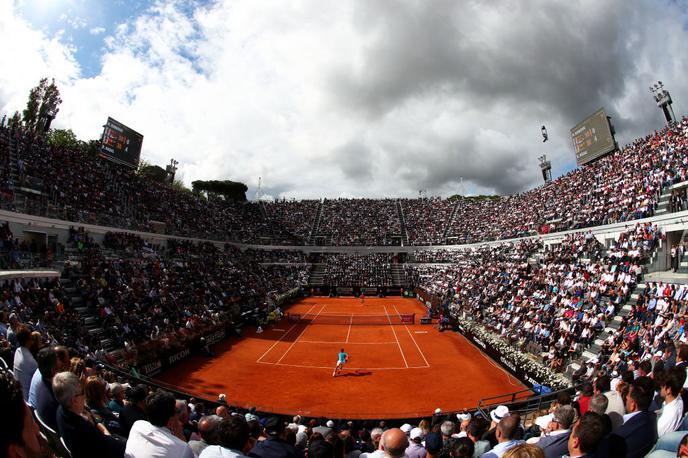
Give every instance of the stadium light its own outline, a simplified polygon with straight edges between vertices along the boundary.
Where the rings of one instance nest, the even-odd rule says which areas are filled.
[[[551,177],[551,162],[548,160],[544,154],[538,158],[543,178],[546,184],[551,182],[552,178]]]
[[[178,161],[174,159],[171,159],[170,164],[166,167],[167,179],[168,183],[173,183],[177,169]]]
[[[673,111],[672,104],[673,102],[670,93],[665,89],[662,81],[658,81],[650,86],[650,90],[657,105],[657,106],[661,108],[665,118],[666,122],[670,125],[676,122],[676,119]]]

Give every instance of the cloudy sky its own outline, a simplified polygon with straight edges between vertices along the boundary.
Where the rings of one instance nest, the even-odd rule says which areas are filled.
[[[429,195],[449,196],[463,189],[466,194],[489,193],[506,194],[526,190],[542,183],[537,158],[544,153],[552,162],[555,177],[576,167],[568,130],[602,105],[612,117],[620,144],[661,127],[664,120],[647,87],[660,79],[672,93],[676,115],[688,112],[688,7],[684,0],[493,0],[344,0],[209,0],[205,1],[81,0],[0,0],[0,114],[24,108],[29,89],[43,76],[56,78],[64,100],[54,126],[73,129],[82,140],[98,138],[109,115],[144,134],[142,158],[163,166],[173,157],[180,162],[179,174],[187,184],[196,179],[230,179],[246,182],[251,197],[261,176],[265,195],[288,198],[417,196],[422,188]],[[539,130],[546,124],[551,140],[543,145]]]

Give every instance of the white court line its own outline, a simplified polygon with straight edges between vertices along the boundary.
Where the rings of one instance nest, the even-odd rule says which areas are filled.
[[[406,368],[410,368],[409,367],[402,349],[393,326],[389,315],[386,306],[384,306],[385,313],[388,319],[390,326],[391,327],[396,341],[401,354],[405,364]]]
[[[352,342],[330,341],[316,341],[300,340],[299,343],[325,344],[338,344],[361,345],[375,345],[388,344],[392,344],[396,345],[397,342],[393,341],[389,342]]]
[[[425,369],[425,366],[411,367],[353,367],[345,366],[345,369],[350,370],[397,370],[420,369]],[[331,370],[333,366],[316,366],[288,364],[280,363],[261,362],[258,363],[268,365],[290,367],[300,368],[323,369],[327,369]]]
[[[414,336],[411,333],[407,325],[405,323],[404,325],[409,335],[412,339],[415,345],[423,358],[425,362],[427,367],[431,367],[430,366],[423,352],[415,340]],[[395,304],[394,307],[398,315],[400,315],[400,313]]]
[[[268,353],[281,341],[286,337],[289,333],[299,322],[298,321],[288,329],[282,337],[275,342],[266,350],[264,354],[263,354],[258,358],[257,362],[261,362],[262,358]],[[311,311],[317,304],[314,304],[309,310],[307,313]]]
[[[348,331],[347,334],[345,343],[348,343],[351,330],[353,315],[354,314],[350,314],[349,325]]]
[[[298,341],[299,337],[307,330],[309,326],[306,326],[296,338],[277,362],[277,364],[279,364]],[[319,316],[321,312],[325,309],[326,305],[322,305],[320,312],[312,319],[316,320],[318,315]]]

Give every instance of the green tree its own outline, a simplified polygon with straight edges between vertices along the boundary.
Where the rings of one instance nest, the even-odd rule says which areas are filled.
[[[174,189],[180,192],[191,192],[191,190],[185,186],[182,180],[178,178],[175,178],[171,184],[170,186]]]
[[[139,167],[138,174],[149,179],[156,182],[163,183],[167,180],[167,172],[162,167],[155,165],[146,165],[143,167]]]
[[[24,126],[28,132],[34,135],[44,135],[50,122],[54,119],[59,111],[59,106],[62,101],[59,90],[56,85],[54,79],[49,83],[47,78],[42,78],[37,86],[31,89],[25,110],[23,112],[23,118]]]
[[[228,180],[219,181],[215,180],[204,181],[202,180],[197,180],[191,183],[193,191],[197,193],[206,193],[207,196],[222,196],[225,200],[246,201],[246,192],[248,189],[245,184]]]
[[[79,141],[74,133],[71,129],[51,129],[47,137],[49,144],[58,148],[67,149],[76,149],[82,146],[80,141]]]
[[[12,115],[8,121],[8,126],[10,130],[15,130],[21,127],[21,115],[18,111],[14,111],[16,112]]]

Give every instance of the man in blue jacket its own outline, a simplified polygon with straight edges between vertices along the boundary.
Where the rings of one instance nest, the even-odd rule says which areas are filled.
[[[626,456],[630,458],[638,458],[643,457],[651,451],[657,439],[657,424],[656,415],[649,411],[654,389],[652,380],[648,377],[640,377],[632,382],[626,400],[626,415],[623,416],[624,423],[614,431],[614,434],[624,439],[626,446]]]

